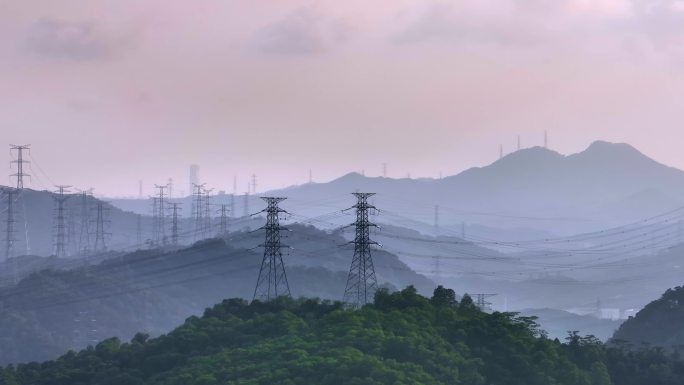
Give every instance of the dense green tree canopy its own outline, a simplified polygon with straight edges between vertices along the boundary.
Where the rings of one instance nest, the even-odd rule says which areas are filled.
[[[458,303],[454,291],[439,287],[430,299],[418,295],[413,286],[398,292],[378,291],[374,304],[358,310],[346,309],[342,304],[309,299],[294,300],[283,298],[267,303],[230,299],[205,311],[203,317],[192,317],[173,332],[155,339],[139,333],[129,344],[111,338],[81,352],[71,352],[54,361],[8,367],[0,371],[0,384],[62,385],[97,384],[105,385],[167,384],[172,385],[255,384],[375,384],[554,385],[626,385],[679,384],[684,376],[684,365],[675,358],[657,350],[629,351],[606,347],[594,338],[571,333],[565,342],[545,338],[531,317],[518,317],[512,313],[487,314],[479,311],[468,299]]]

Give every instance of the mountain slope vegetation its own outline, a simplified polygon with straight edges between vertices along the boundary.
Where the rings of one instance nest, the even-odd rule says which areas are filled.
[[[80,349],[112,336],[127,339],[141,331],[156,335],[168,332],[188,317],[225,298],[252,298],[262,256],[259,250],[248,250],[262,242],[263,233],[233,233],[227,240],[217,238],[199,242],[188,248],[177,250],[166,249],[142,250],[109,259],[87,267],[81,265],[68,270],[48,269],[30,275],[17,283],[0,289],[0,364],[52,359],[71,349]],[[328,234],[312,227],[294,226],[288,241],[297,251],[284,257],[292,294],[296,297],[302,296],[337,299],[342,296],[353,251],[337,246],[346,242],[340,235]],[[394,255],[379,251],[374,254],[379,284],[394,288],[414,284],[424,293],[429,293],[435,286],[430,280],[412,271]]]
[[[309,299],[293,300],[283,298],[267,303],[231,299],[206,310],[202,317],[190,317],[183,325],[167,335],[152,339],[142,334],[137,334],[129,344],[112,338],[82,352],[71,352],[53,361],[12,366],[0,371],[0,383],[9,385],[150,384],[178,385],[241,384],[399,384],[601,385],[618,384],[623,385],[680,384],[684,373],[684,363],[659,351],[630,352],[604,346],[594,338],[571,334],[565,343],[545,338],[532,319],[509,313],[486,314],[477,310],[468,296],[457,302],[453,290],[438,287],[430,299],[420,296],[413,287],[397,292],[379,291],[373,304],[358,310],[347,310],[341,304]]]
[[[634,316],[625,321],[615,333],[611,342],[617,344],[626,344],[635,347],[646,345],[672,349],[684,347],[684,331],[682,327],[684,323],[684,287],[679,286],[672,289],[668,289],[660,298],[648,304]]]

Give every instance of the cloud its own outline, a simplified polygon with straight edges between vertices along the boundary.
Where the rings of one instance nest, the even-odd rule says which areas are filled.
[[[29,26],[26,43],[29,49],[36,54],[47,57],[74,60],[100,60],[116,57],[133,42],[137,32],[132,30],[118,33],[106,30],[101,24],[93,21],[64,21],[53,19],[41,19]]]
[[[678,0],[661,0],[639,1],[634,1],[635,18],[634,29],[640,29],[647,35],[656,48],[667,49],[676,49],[681,52],[681,47],[684,42],[684,1]]]
[[[286,17],[259,29],[255,34],[252,42],[259,52],[267,54],[290,55],[302,55],[320,53],[328,50],[335,46],[345,42],[350,28],[343,20],[326,18],[306,9],[300,9],[291,13]]]
[[[434,2],[405,10],[402,15],[404,21],[399,23],[401,27],[391,37],[391,41],[398,44],[414,44],[430,42],[465,44],[492,44],[502,46],[528,46],[537,45],[547,40],[548,34],[552,32],[551,27],[541,15],[556,12],[559,7],[539,7],[536,3],[523,6],[516,1],[502,2],[503,7],[496,9],[468,6],[472,4],[466,1],[458,5],[448,2]]]

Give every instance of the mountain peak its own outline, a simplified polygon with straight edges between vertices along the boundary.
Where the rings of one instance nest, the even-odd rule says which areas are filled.
[[[615,143],[601,140],[597,140],[592,143],[584,152],[597,152],[616,151],[629,152],[636,153],[642,155],[642,153],[632,146],[626,143]]]
[[[336,179],[336,180],[355,179],[363,178],[365,177],[361,174],[357,172],[350,172],[346,174]]]
[[[551,162],[555,162],[564,158],[564,155],[552,150],[542,147],[537,146],[530,148],[522,149],[511,153],[496,161],[491,165],[500,168],[533,168],[540,164],[545,164]]]
[[[653,164],[657,162],[648,157],[632,146],[626,143],[615,143],[604,141],[594,141],[585,151],[569,156],[579,159],[583,159],[590,162],[602,163],[607,162],[625,165],[626,163],[643,164]]]

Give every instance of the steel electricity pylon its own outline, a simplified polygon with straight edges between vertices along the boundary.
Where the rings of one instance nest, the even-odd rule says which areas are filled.
[[[203,218],[204,214],[204,208],[203,204],[204,200],[204,192],[205,184],[193,184],[193,197],[192,212],[194,219],[194,241],[198,241],[202,238],[205,222]]]
[[[253,300],[257,300],[268,301],[281,296],[291,296],[290,290],[282,257],[282,248],[287,246],[281,244],[281,231],[288,230],[284,227],[280,226],[280,213],[287,213],[277,205],[286,198],[279,197],[261,197],[267,204],[267,208],[261,211],[266,213],[267,218],[266,223],[261,229],[265,229],[265,243],[259,246],[264,247],[264,253],[255,289],[254,293]]]
[[[54,255],[57,257],[63,257],[67,256],[66,249],[66,217],[65,202],[71,197],[65,194],[69,192],[67,189],[72,186],[58,185],[53,198],[56,202],[55,215],[55,227],[54,250]]]
[[[14,145],[10,144],[10,152],[16,151],[17,156],[16,160],[12,160],[10,163],[16,165],[16,173],[12,174],[11,176],[16,178],[16,188],[21,191],[24,187],[24,177],[31,176],[24,171],[24,165],[30,163],[24,159],[24,151],[30,151],[30,145]]]
[[[175,202],[170,203],[172,215],[171,217],[172,221],[171,232],[171,241],[172,245],[177,246],[179,243],[179,220],[180,216],[179,215],[180,207],[181,203]]]
[[[476,299],[475,302],[476,305],[482,312],[491,310],[491,305],[493,304],[486,299],[490,298],[497,295],[495,294],[482,293],[478,294],[475,294]]]
[[[16,221],[15,218],[15,202],[18,192],[15,188],[5,188],[2,192],[6,201],[6,215],[4,247],[5,255],[5,259],[8,260],[14,256],[15,232],[14,226]]]
[[[79,204],[80,212],[80,226],[78,242],[78,247],[79,253],[83,256],[89,255],[90,249],[90,212],[89,203],[94,189],[90,188],[90,189],[80,191],[80,200]]]
[[[104,252],[107,250],[106,241],[105,237],[112,235],[105,231],[105,224],[110,223],[105,217],[106,212],[109,208],[105,208],[105,203],[98,200],[96,206],[96,207],[91,208],[95,211],[94,220],[95,235],[94,246],[93,248],[95,252]]]
[[[221,204],[221,208],[216,212],[220,214],[219,231],[218,235],[221,237],[226,237],[228,234],[228,208],[226,204]]]
[[[202,233],[204,239],[208,238],[212,236],[211,232],[212,224],[211,199],[212,198],[211,193],[214,189],[209,189],[205,188],[203,191],[204,198],[203,205],[204,214],[203,215],[204,220],[202,224]]]
[[[166,207],[167,197],[166,190],[168,189],[168,185],[155,185],[155,187],[158,191],[156,199],[155,211],[154,216],[156,224],[154,227],[155,229],[154,239],[156,244],[158,245],[167,243],[166,226],[166,217],[167,205]]]
[[[343,302],[348,306],[352,308],[359,308],[373,301],[378,287],[377,280],[371,254],[371,246],[379,244],[370,239],[370,227],[378,227],[369,221],[369,211],[376,210],[375,206],[368,203],[368,198],[376,194],[374,193],[352,193],[357,199],[357,204],[346,210],[355,209],[356,213],[356,220],[351,226],[355,226],[355,239],[349,243],[354,243],[354,253],[348,276],[343,298]]]

